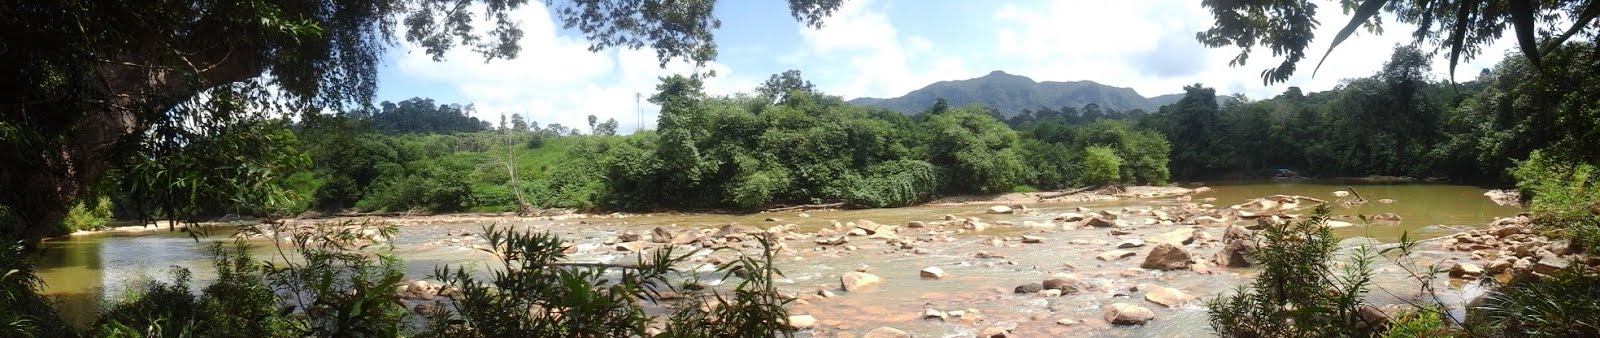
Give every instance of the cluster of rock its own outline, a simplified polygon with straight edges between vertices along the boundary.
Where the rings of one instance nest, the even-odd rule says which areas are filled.
[[[1515,274],[1531,273],[1541,275],[1547,275],[1565,269],[1582,256],[1569,255],[1567,243],[1550,239],[1537,234],[1528,215],[1497,219],[1487,229],[1466,231],[1442,240],[1441,245],[1448,250],[1470,252],[1472,262],[1445,262],[1445,268],[1453,278],[1475,278],[1483,275],[1507,272]],[[1600,266],[1600,259],[1591,259],[1583,263]]]

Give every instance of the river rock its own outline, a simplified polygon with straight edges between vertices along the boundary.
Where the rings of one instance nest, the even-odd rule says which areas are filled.
[[[1395,213],[1381,213],[1376,215],[1370,216],[1369,219],[1375,222],[1381,222],[1392,223],[1401,222],[1402,218],[1401,216]]]
[[[1137,305],[1122,303],[1115,303],[1108,306],[1104,312],[1104,319],[1111,324],[1120,325],[1138,325],[1146,323],[1154,319],[1154,313],[1150,309]]]
[[[436,302],[423,302],[412,308],[413,312],[423,317],[432,317],[445,314],[444,309]]]
[[[1145,241],[1152,243],[1170,243],[1176,245],[1185,245],[1193,242],[1195,237],[1195,232],[1193,228],[1182,228],[1165,233],[1149,236]]]
[[[1336,191],[1332,192],[1332,195],[1336,197],[1340,197],[1341,198],[1350,196],[1350,192],[1348,191],[1344,191],[1340,190],[1342,191]]]
[[[1117,226],[1117,222],[1100,217],[1092,217],[1083,222],[1086,226],[1099,227],[1112,227]]]
[[[880,327],[867,332],[860,337],[863,338],[910,338],[913,336],[904,331],[889,327]]]
[[[790,315],[787,319],[787,323],[788,327],[794,330],[805,330],[814,327],[816,323],[816,319],[810,315]]]
[[[1137,255],[1137,253],[1132,251],[1124,250],[1112,250],[1101,253],[1097,255],[1097,259],[1104,261],[1114,261],[1133,256]]]
[[[1355,224],[1348,222],[1339,221],[1335,220],[1324,220],[1323,223],[1326,226],[1330,228],[1341,228],[1354,226]]]
[[[1233,239],[1228,241],[1221,250],[1216,253],[1213,259],[1219,266],[1232,267],[1248,267],[1252,265],[1249,254],[1254,250],[1255,242],[1243,239]]]
[[[880,232],[893,232],[894,227],[883,225],[867,219],[860,219],[856,224],[856,228],[864,230],[870,235],[879,233]]]
[[[1085,282],[1074,274],[1066,273],[1053,273],[1041,283],[1042,288],[1047,289],[1059,290],[1064,294],[1068,294],[1075,293],[1086,288]]]
[[[1451,277],[1462,278],[1481,276],[1484,272],[1483,268],[1473,263],[1461,262],[1451,269],[1449,273]]]
[[[923,311],[922,316],[923,319],[934,319],[947,320],[949,316],[944,312],[932,308],[928,308]]]
[[[1225,219],[1209,215],[1201,215],[1186,219],[1187,223],[1198,225],[1204,225],[1221,224],[1229,222]]]
[[[909,228],[923,228],[927,227],[927,226],[926,222],[920,221],[909,221],[906,226]]]
[[[636,242],[642,240],[642,235],[634,231],[630,230],[624,232],[617,237],[618,240],[622,242]]]
[[[866,236],[869,234],[866,230],[858,228],[854,228],[849,230],[847,234],[850,236]]]
[[[1014,211],[1011,207],[1002,205],[995,205],[997,206],[992,206],[987,209],[987,213],[992,214],[1010,214]]]
[[[1148,269],[1171,270],[1187,268],[1192,261],[1190,254],[1182,248],[1170,243],[1161,243],[1153,248],[1140,267]]]
[[[840,278],[842,289],[846,291],[854,291],[866,287],[872,286],[881,283],[881,277],[869,273],[854,271],[843,273]]]
[[[1116,248],[1122,249],[1142,247],[1146,244],[1144,240],[1138,239],[1129,239],[1120,242],[1116,244]]]
[[[988,327],[979,334],[978,337],[983,338],[1008,338],[1011,332],[1007,329],[999,327]]]
[[[1023,294],[1031,294],[1036,293],[1044,289],[1043,284],[1041,283],[1031,283],[1027,284],[1020,285],[1014,288],[1014,293]]]
[[[1155,286],[1149,288],[1145,295],[1145,300],[1171,308],[1179,307],[1187,303],[1195,300],[1196,298],[1177,289],[1163,286]]]
[[[675,237],[672,232],[661,227],[657,227],[652,230],[652,234],[651,241],[655,243],[672,243]]]
[[[1252,240],[1254,237],[1254,231],[1250,230],[1243,226],[1235,225],[1230,225],[1224,233],[1223,240],[1227,241],[1234,240]]]
[[[836,236],[838,237],[820,238],[814,240],[815,244],[834,246],[841,245],[845,244],[849,242],[848,238],[843,236]]]
[[[1045,242],[1043,237],[1028,235],[1023,235],[1021,238],[1021,242],[1024,243],[1035,244]]]
[[[1546,257],[1540,259],[1533,267],[1533,271],[1541,274],[1550,275],[1560,271],[1566,269],[1570,266],[1570,261],[1564,258],[1556,257]]]
[[[1068,213],[1063,213],[1054,218],[1054,220],[1062,221],[1067,222],[1076,222],[1084,220],[1086,216],[1082,214],[1074,212],[1066,212]]]
[[[938,267],[928,267],[920,270],[920,275],[922,278],[935,279],[941,279],[946,275],[945,271]]]

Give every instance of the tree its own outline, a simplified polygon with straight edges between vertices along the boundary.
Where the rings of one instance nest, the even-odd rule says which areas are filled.
[[[1574,35],[1594,32],[1590,24],[1600,11],[1593,0],[1551,1],[1508,0],[1460,1],[1340,0],[1342,7],[1354,15],[1334,37],[1318,66],[1325,61],[1335,48],[1362,26],[1370,32],[1381,33],[1384,13],[1389,14],[1394,21],[1419,27],[1412,34],[1416,44],[1433,44],[1436,52],[1445,51],[1450,57],[1450,72],[1453,78],[1455,67],[1462,58],[1469,60],[1500,36],[1507,27],[1512,27],[1523,54],[1536,68],[1540,68],[1541,55],[1549,54]],[[1274,55],[1284,57],[1280,65],[1264,70],[1260,76],[1268,84],[1286,81],[1296,70],[1311,44],[1316,26],[1315,14],[1318,6],[1310,0],[1271,0],[1267,1],[1205,0],[1203,6],[1209,8],[1216,21],[1212,27],[1196,34],[1197,40],[1210,47],[1235,46],[1241,53],[1230,61],[1230,66],[1244,66],[1251,51],[1257,46],[1272,50]],[[1547,30],[1542,38],[1536,36],[1536,29],[1571,22],[1559,35]]]
[[[1084,183],[1096,185],[1104,185],[1120,183],[1122,175],[1120,171],[1123,162],[1122,158],[1116,155],[1111,148],[1103,146],[1092,146],[1085,149],[1084,170]]]
[[[598,120],[596,116],[592,114],[587,116],[587,122],[592,134],[594,134],[596,130]]]
[[[931,156],[930,162],[949,171],[952,176],[961,178],[950,183],[954,192],[968,193],[1005,193],[1023,181],[1025,168],[1018,150],[1020,146],[1017,133],[985,113],[986,109],[980,106],[969,106],[932,116],[925,127],[934,134],[929,145]]]
[[[528,124],[521,114],[513,114],[511,120],[511,130],[521,132],[525,132],[529,130],[529,126]]]
[[[797,70],[787,70],[780,74],[774,74],[756,89],[757,93],[767,102],[772,103],[783,103],[794,93],[799,93],[816,94],[815,86],[810,82],[801,78],[801,72]]]
[[[1221,165],[1223,154],[1219,141],[1218,129],[1220,110],[1216,99],[1215,90],[1198,84],[1183,87],[1186,93],[1176,104],[1162,107],[1162,113],[1168,117],[1170,121],[1164,128],[1172,143],[1172,167],[1176,177],[1190,178],[1213,174]]]
[[[0,197],[0,204],[12,208],[19,221],[1,225],[29,237],[48,234],[39,224],[56,224],[79,193],[133,153],[135,145],[159,142],[182,144],[176,133],[149,132],[160,128],[206,127],[230,123],[238,113],[252,109],[295,113],[363,104],[375,95],[378,62],[398,38],[397,27],[403,27],[405,40],[420,44],[436,61],[453,47],[470,47],[488,59],[517,57],[522,32],[508,12],[527,2],[518,0],[485,0],[482,7],[468,6],[470,2],[435,2],[322,0],[161,2],[157,1],[8,1],[0,10],[0,41],[6,41],[0,61],[0,112],[0,187],[12,193]],[[551,0],[548,5],[567,28],[579,30],[591,43],[591,49],[653,47],[663,65],[678,58],[702,65],[716,56],[713,32],[721,23],[712,17],[714,1],[573,1]],[[790,0],[790,12],[797,20],[814,27],[839,7],[839,0]],[[216,110],[218,103],[246,103]],[[467,12],[481,7],[482,17]],[[493,29],[474,29],[485,23]]]
[[[616,135],[618,127],[618,122],[613,118],[609,118],[604,122],[600,123],[596,128],[594,132],[595,135],[602,135],[607,136]]]

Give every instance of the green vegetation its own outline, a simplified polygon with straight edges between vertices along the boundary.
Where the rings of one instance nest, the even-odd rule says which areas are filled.
[[[1266,225],[1249,256],[1263,268],[1249,287],[1242,286],[1234,295],[1221,296],[1208,303],[1212,328],[1220,335],[1230,337],[1273,337],[1366,336],[1376,329],[1364,324],[1359,313],[1363,295],[1371,287],[1373,254],[1359,251],[1341,270],[1332,264],[1339,242],[1324,223],[1331,209],[1321,205],[1311,217],[1301,221]]]
[[[107,197],[103,196],[88,202],[80,201],[74,204],[68,211],[67,215],[62,222],[62,226],[67,231],[92,230],[97,229],[103,226],[112,219],[111,200]]]
[[[439,266],[436,278],[445,281],[452,302],[428,301],[437,307],[416,316],[395,298],[404,278],[402,263],[391,255],[387,239],[394,235],[394,225],[346,222],[296,226],[272,225],[247,229],[245,233],[269,235],[282,258],[264,261],[250,255],[243,240],[232,245],[212,244],[216,281],[191,294],[189,271],[176,268],[169,282],[150,282],[135,286],[105,309],[93,324],[81,331],[62,321],[39,291],[40,282],[27,262],[21,244],[7,248],[0,297],[4,336],[33,337],[456,337],[548,336],[553,332],[575,337],[648,336],[647,330],[659,330],[669,337],[773,336],[788,333],[784,303],[772,281],[782,273],[772,268],[771,243],[761,237],[765,255],[743,255],[718,267],[719,279],[732,282],[725,292],[693,297],[678,296],[697,293],[686,286],[710,281],[683,278],[677,269],[692,256],[664,249],[627,266],[567,262],[562,240],[548,234],[486,228],[484,236],[509,269],[489,271],[492,281],[477,281],[476,271]],[[671,313],[652,315],[645,306],[670,303]]]

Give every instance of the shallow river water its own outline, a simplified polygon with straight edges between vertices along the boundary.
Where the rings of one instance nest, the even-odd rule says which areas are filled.
[[[809,314],[818,319],[817,329],[802,336],[855,336],[880,326],[892,326],[923,337],[970,336],[987,327],[1005,327],[1022,336],[1174,337],[1211,335],[1201,301],[1171,309],[1143,300],[1143,293],[1128,288],[1145,284],[1172,287],[1204,300],[1248,282],[1252,269],[1213,268],[1210,275],[1187,270],[1163,271],[1137,269],[1145,254],[1108,263],[1094,258],[1120,241],[1162,233],[1185,226],[1136,226],[1129,235],[1115,236],[1104,229],[1044,230],[999,226],[982,232],[952,233],[950,242],[925,243],[926,255],[893,248],[880,240],[852,239],[855,250],[817,246],[808,239],[788,241],[789,249],[778,254],[784,290],[808,295],[825,288],[839,295],[791,306],[790,314]],[[655,227],[706,228],[732,223],[763,228],[779,224],[796,224],[802,234],[840,223],[866,219],[890,226],[912,221],[935,221],[948,214],[994,221],[1041,221],[1082,206],[1093,209],[1168,206],[1183,203],[1211,203],[1222,207],[1273,194],[1303,195],[1332,200],[1331,192],[1348,189],[1346,184],[1295,182],[1218,183],[1187,201],[1171,198],[1028,205],[1040,213],[1033,215],[984,215],[987,205],[927,206],[887,209],[808,212],[810,217],[800,217],[798,212],[739,215],[715,214],[655,214],[621,218],[571,219],[552,221],[497,220],[500,225],[546,229],[579,243],[575,261],[607,261],[632,258],[599,243],[626,229],[645,232]],[[105,233],[48,241],[40,270],[50,294],[59,298],[67,315],[85,321],[105,300],[115,298],[124,287],[144,280],[163,279],[174,265],[191,269],[199,286],[210,277],[207,247],[184,234],[161,231],[146,233]],[[1370,238],[1379,243],[1393,243],[1404,231],[1419,239],[1442,236],[1522,212],[1518,208],[1498,206],[1482,195],[1485,189],[1467,186],[1410,184],[1348,186],[1369,200],[1392,199],[1393,203],[1371,203],[1355,208],[1335,208],[1340,215],[1395,213],[1404,217],[1400,223],[1340,228],[1335,233],[1344,238]],[[459,238],[478,231],[488,221],[439,218],[416,222],[401,221],[395,251],[406,263],[409,278],[423,278],[441,264],[480,266],[486,255],[470,248],[475,242]],[[1053,272],[1073,272],[1097,287],[1059,298],[1011,293],[1014,286],[1039,281]],[[1133,303],[1155,310],[1157,319],[1144,326],[1111,326],[1102,319],[1102,309],[1110,303]],[[1396,301],[1417,296],[1395,265],[1380,265],[1379,288],[1370,296],[1375,302]],[[839,274],[862,267],[885,280],[879,286],[852,292],[838,290]],[[983,314],[978,322],[921,320],[924,308],[943,310],[977,310]],[[1197,241],[1186,248],[1199,259],[1208,258],[1221,247],[1215,242]],[[1420,258],[1424,263],[1462,256],[1426,245]],[[940,266],[949,276],[936,280],[918,278],[919,269]],[[1450,289],[1442,299],[1466,298],[1481,291],[1470,287]],[[1015,239],[1024,233],[1045,238],[1042,244],[1021,244]],[[1220,238],[1224,227],[1195,227],[1213,238]],[[1005,258],[975,258],[978,251],[999,254]],[[924,232],[901,232],[902,237],[926,236]],[[265,255],[272,251],[260,244],[256,250]],[[200,241],[227,240],[224,235]],[[1009,240],[993,246],[994,237]],[[1374,243],[1370,240],[1348,240],[1352,243]],[[1063,318],[1074,325],[1057,324]]]

